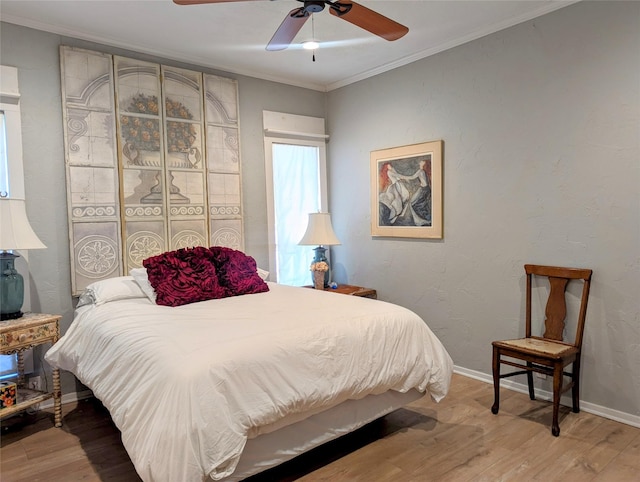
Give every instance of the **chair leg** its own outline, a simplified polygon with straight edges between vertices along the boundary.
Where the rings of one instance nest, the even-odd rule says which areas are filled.
[[[572,373],[572,378],[573,384],[572,391],[572,395],[573,413],[580,413],[579,398],[579,392],[580,370],[580,359],[578,358],[573,362]]]
[[[494,346],[493,349],[492,367],[494,387],[494,402],[491,411],[493,414],[497,414],[499,410],[499,404],[500,374],[500,354],[498,348]]]
[[[553,411],[552,430],[552,434],[557,437],[560,433],[559,422],[559,413],[560,399],[562,391],[563,377],[563,365],[559,363],[554,366],[553,391]]]
[[[531,400],[535,400],[534,384],[533,379],[533,372],[531,371],[527,371],[527,379],[528,383],[529,395]],[[533,364],[531,362],[527,362],[527,367],[531,368]]]

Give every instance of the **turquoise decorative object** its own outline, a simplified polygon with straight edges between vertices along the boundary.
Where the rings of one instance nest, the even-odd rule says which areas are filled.
[[[12,250],[20,250],[41,249],[46,247],[36,235],[30,225],[26,214],[25,203],[24,199],[14,199],[0,196],[0,320],[20,318],[23,314],[21,310],[24,299],[24,279],[15,268],[14,262],[18,255],[13,254]]]
[[[19,256],[6,252],[0,252],[0,320],[4,320],[20,318],[23,314],[21,311],[24,299],[24,279],[16,270],[14,264],[15,258]]]

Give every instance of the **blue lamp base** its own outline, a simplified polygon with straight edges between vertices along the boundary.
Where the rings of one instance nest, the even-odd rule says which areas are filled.
[[[24,279],[16,270],[14,266],[14,260],[19,256],[5,251],[0,251],[0,320],[7,320],[20,318],[24,315],[21,311],[24,299]]]
[[[329,268],[324,274],[324,288],[327,288],[329,286],[329,282],[331,278],[331,269],[327,259],[325,255],[326,248],[322,246],[317,246],[319,247],[314,248],[315,255],[314,256],[313,263],[322,262],[320,261],[326,262]],[[312,283],[314,282],[313,277],[313,271],[312,274]]]

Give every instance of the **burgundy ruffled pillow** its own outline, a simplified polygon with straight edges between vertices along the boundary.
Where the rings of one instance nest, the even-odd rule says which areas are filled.
[[[227,289],[220,285],[213,260],[213,253],[205,247],[193,247],[164,253],[144,260],[143,265],[147,270],[148,279],[157,294],[156,301],[157,305],[178,306],[195,302],[226,297],[228,293]]]
[[[255,259],[240,251],[225,247],[215,246],[210,248],[220,284],[228,290],[230,296],[259,293],[269,291],[267,283],[261,278],[257,272],[257,265]]]

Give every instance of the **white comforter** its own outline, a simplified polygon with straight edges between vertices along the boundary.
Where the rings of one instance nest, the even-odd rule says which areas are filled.
[[[419,316],[402,307],[374,300],[270,283],[270,292],[201,302],[174,308],[155,305],[144,297],[79,308],[75,319],[66,334],[46,353],[46,360],[53,365],[72,372],[106,405],[122,435],[123,442],[142,480],[176,482],[223,478],[233,472],[247,439],[281,425],[283,419],[294,421],[306,414],[316,413],[342,402],[392,390],[404,392],[414,388],[427,392],[437,401],[447,394],[453,365],[448,353]]]

